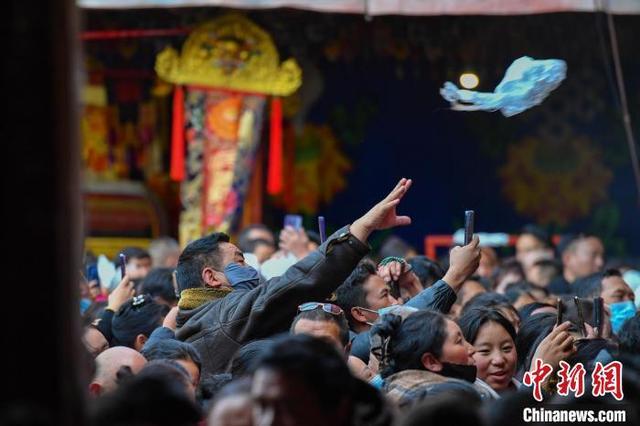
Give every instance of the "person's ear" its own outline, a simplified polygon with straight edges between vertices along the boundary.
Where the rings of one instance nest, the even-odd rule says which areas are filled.
[[[219,280],[219,272],[210,267],[205,267],[202,271],[202,279],[206,286],[214,288],[220,287],[224,283]]]
[[[421,360],[422,364],[426,369],[430,371],[437,372],[441,371],[443,367],[442,363],[432,354],[427,352],[422,355]]]
[[[139,352],[143,349],[144,345],[148,339],[148,337],[143,334],[138,334],[135,339],[134,344],[134,349]]]
[[[102,392],[102,387],[99,383],[93,382],[89,384],[89,392],[91,396],[96,397],[100,396]]]
[[[352,307],[350,312],[352,317],[352,318],[361,323],[365,323],[368,321],[362,310],[358,307]]]

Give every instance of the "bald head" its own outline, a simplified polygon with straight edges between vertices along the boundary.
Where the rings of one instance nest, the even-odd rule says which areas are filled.
[[[96,374],[90,385],[90,391],[93,395],[97,396],[113,390],[117,387],[116,379],[118,371],[123,367],[129,367],[131,371],[135,374],[143,368],[147,361],[141,354],[133,349],[122,346],[118,346],[108,349],[99,354],[95,359],[96,365]]]

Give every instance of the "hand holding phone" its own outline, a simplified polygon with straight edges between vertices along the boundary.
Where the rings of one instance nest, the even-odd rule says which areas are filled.
[[[466,210],[465,213],[465,221],[464,230],[465,228],[464,237],[464,245],[468,245],[473,238],[474,228],[474,210]]]

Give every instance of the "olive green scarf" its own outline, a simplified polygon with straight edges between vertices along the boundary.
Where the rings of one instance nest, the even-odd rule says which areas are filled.
[[[189,310],[194,309],[210,301],[220,299],[232,292],[233,290],[229,288],[218,288],[205,287],[201,288],[192,288],[184,290],[181,293],[178,305],[180,310]]]

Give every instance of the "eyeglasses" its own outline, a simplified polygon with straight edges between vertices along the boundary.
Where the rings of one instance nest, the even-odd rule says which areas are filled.
[[[338,316],[344,314],[344,312],[339,306],[329,303],[312,302],[308,302],[303,304],[298,307],[298,312],[302,312],[311,311],[320,308],[325,312]]]

